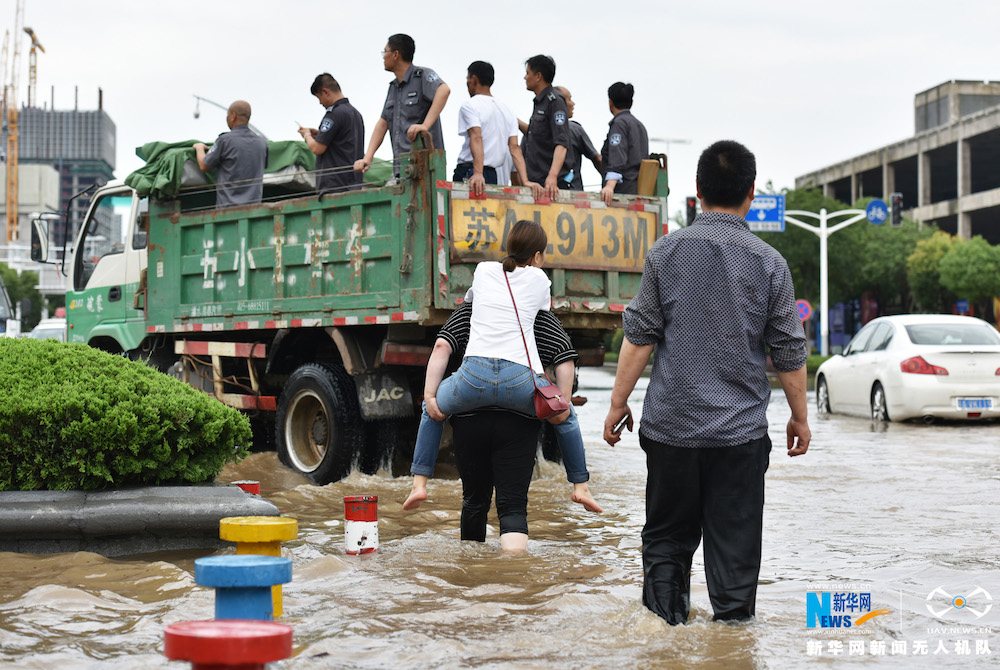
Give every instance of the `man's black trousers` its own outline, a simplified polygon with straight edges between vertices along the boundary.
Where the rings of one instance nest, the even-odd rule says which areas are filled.
[[[764,499],[764,475],[768,467],[771,444],[768,436],[737,446],[702,448],[673,447],[647,439],[640,433],[640,445],[647,455],[646,523],[642,531],[644,580],[643,604],[672,625],[687,622],[690,606],[690,575],[693,554],[704,536],[704,559],[708,589],[715,620],[739,620],[753,617],[761,556],[762,518]]]

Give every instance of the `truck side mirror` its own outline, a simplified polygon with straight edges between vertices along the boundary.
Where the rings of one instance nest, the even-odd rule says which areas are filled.
[[[49,234],[50,226],[58,226],[61,221],[60,215],[55,213],[39,213],[32,216],[30,255],[31,260],[40,263],[49,263]]]
[[[46,262],[48,257],[48,238],[47,223],[39,216],[32,219],[30,250],[30,257],[32,261],[42,263]]]

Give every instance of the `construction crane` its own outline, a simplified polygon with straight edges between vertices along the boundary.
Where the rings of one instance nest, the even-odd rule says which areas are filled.
[[[0,94],[2,98],[2,106],[3,110],[6,110],[6,91],[7,71],[10,37],[10,33],[8,29],[4,34],[2,49],[2,57],[0,57],[0,74],[3,78],[3,90]]]
[[[9,78],[5,85],[5,109],[7,120],[6,213],[6,240],[8,244],[18,238],[18,190],[19,186],[18,173],[19,144],[18,129],[18,109],[17,100],[19,81],[18,75],[21,43],[21,33],[23,29],[24,0],[17,0],[16,7],[13,40],[13,50]]]
[[[24,33],[30,37],[31,41],[31,46],[28,59],[29,65],[29,80],[27,92],[27,107],[31,108],[35,106],[35,94],[37,87],[37,50],[45,54],[45,49],[38,39],[37,34],[29,27],[24,27]]]

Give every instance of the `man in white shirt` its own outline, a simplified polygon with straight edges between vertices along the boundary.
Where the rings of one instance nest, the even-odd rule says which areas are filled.
[[[468,66],[466,83],[470,99],[463,104],[459,112],[459,134],[466,137],[453,176],[453,181],[468,181],[473,194],[480,195],[485,191],[485,184],[509,185],[512,165],[521,174],[527,174],[518,140],[518,126],[516,117],[508,107],[494,98],[490,90],[494,80],[494,70],[491,64],[481,61],[475,61]],[[541,194],[542,188],[538,183],[528,183],[537,196]]]

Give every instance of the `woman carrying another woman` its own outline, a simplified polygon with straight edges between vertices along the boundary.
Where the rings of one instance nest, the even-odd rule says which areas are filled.
[[[519,220],[512,228],[507,240],[508,256],[501,262],[482,262],[476,267],[472,285],[465,298],[472,306],[469,339],[462,364],[452,376],[442,382],[450,350],[439,352],[437,344],[426,371],[423,410],[411,468],[414,479],[412,491],[404,503],[403,509],[414,509],[427,498],[426,482],[433,473],[445,420],[449,415],[467,413],[479,408],[496,407],[534,416],[534,385],[549,386],[534,340],[534,322],[538,311],[548,311],[551,300],[549,279],[541,269],[547,244],[546,234],[537,223]],[[572,499],[592,511],[601,512],[589,491],[583,443],[576,415],[571,406],[564,414],[552,419],[569,480],[573,485]]]
[[[495,493],[497,514],[500,527],[500,547],[506,552],[521,552],[526,550],[528,537],[527,498],[536,458],[539,423],[537,419],[510,411],[489,408],[451,417],[455,457],[462,483],[461,540],[485,542],[489,510]],[[556,316],[547,311],[538,311],[535,322],[535,338],[540,359],[546,369],[554,369],[557,384],[568,398],[572,390],[577,354]],[[455,356],[460,360],[468,342],[472,305],[466,304],[457,309],[439,331],[434,356]]]

